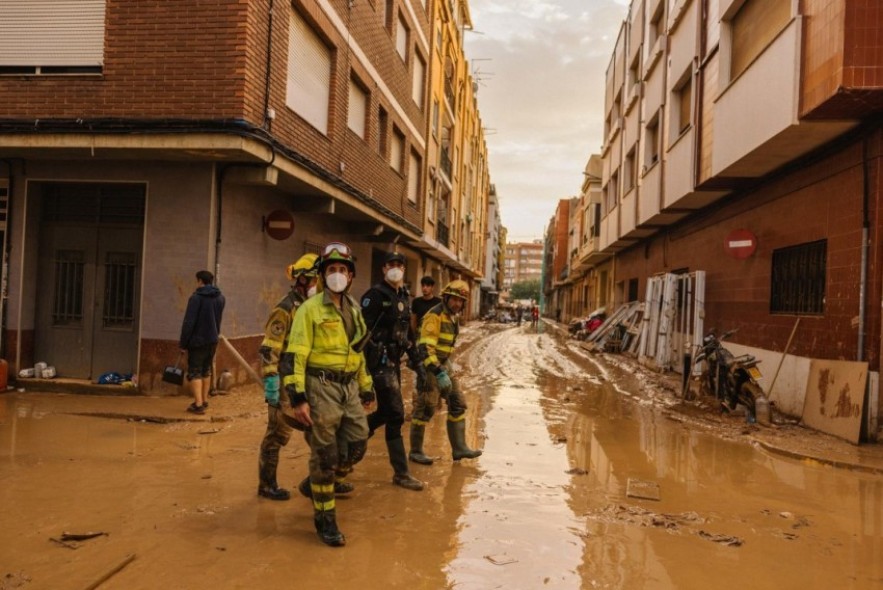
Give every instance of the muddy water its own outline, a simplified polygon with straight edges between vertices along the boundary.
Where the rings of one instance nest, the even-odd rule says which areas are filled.
[[[438,458],[433,467],[413,466],[411,471],[429,486],[420,494],[393,487],[381,433],[371,441],[368,455],[351,479],[358,489],[352,498],[338,501],[339,522],[349,541],[346,549],[325,548],[314,536],[309,502],[297,496],[287,503],[256,499],[256,450],[265,424],[258,390],[243,391],[214,402],[235,419],[223,422],[144,423],[71,415],[78,403],[47,396],[0,395],[0,588],[85,588],[134,553],[135,559],[100,588],[236,588],[305,586],[314,589],[350,587],[427,589],[450,588],[883,588],[883,479],[783,458],[672,419],[659,407],[672,401],[627,374],[604,368],[578,347],[525,329],[497,326],[466,329],[458,361],[469,398],[468,441],[485,449],[478,461],[451,462],[441,411],[428,430],[426,450]],[[282,452],[279,481],[291,488],[306,474],[306,446],[296,437]],[[104,531],[110,534],[67,548],[48,540],[64,532]],[[648,482],[644,494],[658,486],[659,501],[629,497],[629,482]],[[181,398],[149,402],[162,409],[181,405]]]

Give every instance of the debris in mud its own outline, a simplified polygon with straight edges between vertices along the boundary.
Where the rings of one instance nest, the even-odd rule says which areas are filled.
[[[783,531],[778,531],[774,532],[775,536],[782,538],[786,540],[796,540],[800,537],[796,534]]]
[[[697,524],[702,524],[707,522],[695,512],[685,512],[676,514],[664,513],[657,513],[637,506],[609,505],[594,515],[589,514],[590,518],[612,522],[618,521],[645,527],[661,528],[674,533],[681,533],[681,526],[688,527]]]
[[[567,472],[564,473],[571,475],[585,475],[589,472],[585,469],[577,467],[565,471]]]
[[[198,434],[203,435],[212,434],[220,432],[220,429],[216,428],[212,428],[214,429],[202,430],[198,431]]]
[[[561,444],[566,443],[568,439],[567,438],[566,436],[560,436],[556,437],[556,443]]]
[[[517,563],[518,560],[505,555],[498,556],[486,555],[483,557],[495,565],[507,565],[513,563]]]
[[[81,544],[80,542],[102,536],[109,536],[109,533],[103,532],[97,532],[75,533],[64,532],[58,537],[50,537],[50,540],[64,547],[71,549],[75,549],[79,548]]]
[[[134,560],[136,556],[135,554],[129,554],[119,563],[105,573],[99,578],[88,586],[85,590],[93,590],[97,588],[106,581],[118,573]]]
[[[658,501],[660,500],[660,488],[657,482],[648,481],[628,478],[626,495],[628,497]]]
[[[739,547],[745,542],[738,537],[726,535],[709,533],[705,531],[701,530],[697,534],[702,538],[714,542],[723,544],[727,546]]]
[[[0,590],[14,590],[22,587],[32,581],[30,577],[22,571],[17,573],[6,573],[0,581]]]
[[[75,533],[63,532],[60,538],[65,541],[79,541],[86,540],[101,536],[109,536],[109,533],[100,531],[98,532]]]

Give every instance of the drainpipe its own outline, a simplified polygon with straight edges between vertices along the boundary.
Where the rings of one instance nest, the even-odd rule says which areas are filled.
[[[863,211],[861,252],[859,318],[857,349],[857,361],[864,361],[864,353],[866,326],[867,269],[868,265],[869,235],[869,181],[868,140],[866,135],[862,142],[863,201],[862,205]]]

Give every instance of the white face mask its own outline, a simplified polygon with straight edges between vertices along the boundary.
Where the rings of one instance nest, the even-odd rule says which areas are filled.
[[[310,286],[307,292],[307,297],[311,297],[315,295],[317,293],[317,289],[316,285]]]
[[[341,293],[346,290],[348,283],[348,277],[343,273],[331,273],[325,277],[325,283],[332,292],[337,293]]]
[[[404,269],[394,267],[389,269],[386,273],[386,278],[389,282],[393,283],[397,283],[401,282],[404,276]]]

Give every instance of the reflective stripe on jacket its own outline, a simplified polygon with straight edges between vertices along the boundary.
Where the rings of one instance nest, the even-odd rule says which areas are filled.
[[[442,303],[430,309],[423,317],[421,324],[418,346],[423,353],[424,360],[423,364],[427,367],[437,367],[444,363],[451,354],[458,334],[458,324],[445,305]]]
[[[360,391],[368,391],[372,389],[372,380],[366,369],[363,353],[354,350],[353,345],[361,340],[367,333],[367,328],[358,306],[348,295],[344,295],[348,303],[347,307],[352,313],[355,333],[351,341],[347,336],[343,318],[331,300],[327,291],[310,298],[301,305],[293,320],[286,351],[294,354],[294,367],[293,374],[284,376],[283,385],[293,385],[296,392],[304,394],[306,367],[345,373],[356,373]]]

